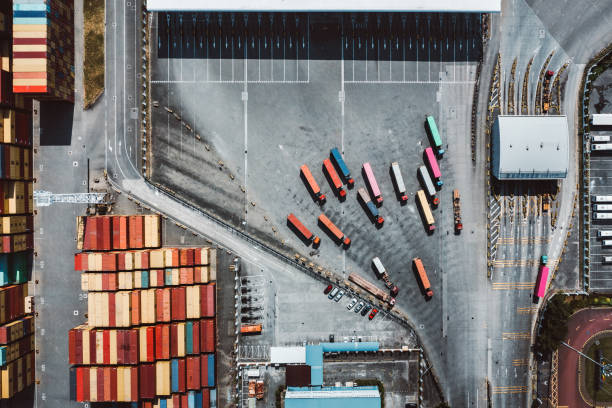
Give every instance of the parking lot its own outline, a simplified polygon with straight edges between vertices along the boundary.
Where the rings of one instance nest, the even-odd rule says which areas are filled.
[[[612,256],[612,247],[602,247],[603,239],[597,237],[598,231],[605,230],[612,230],[612,226],[610,222],[595,220],[591,208],[590,241],[590,288],[595,291],[612,291],[612,264],[603,263],[603,256]],[[591,151],[590,160],[590,195],[612,195],[612,153]],[[599,76],[593,84],[593,90],[590,100],[589,113],[612,113],[612,106],[608,102],[608,98],[612,97],[612,93],[609,88],[609,84],[612,83],[612,71],[608,70]],[[590,136],[605,135],[610,135],[610,129],[592,126]]]
[[[477,63],[482,51],[478,15],[383,14],[379,15],[300,14],[282,15],[247,16],[235,14],[233,29],[231,16],[208,15],[182,15],[183,33],[179,15],[156,14],[152,35],[158,39],[158,52],[152,62],[151,92],[153,102],[152,181],[165,186],[181,197],[288,255],[297,252],[344,280],[354,271],[385,289],[370,267],[372,258],[379,256],[399,290],[396,306],[409,316],[424,343],[432,350],[445,350],[447,335],[467,340],[486,328],[476,318],[485,311],[475,298],[463,295],[484,284],[485,273],[472,260],[486,257],[485,236],[476,227],[484,215],[484,176],[471,164],[470,131],[471,107]],[[395,342],[407,341],[397,334],[397,326],[381,312],[372,322],[346,310],[347,295],[337,304],[328,300],[322,293],[328,283],[316,284],[307,276],[285,276],[288,272],[253,269],[249,274],[265,276],[263,334],[249,339],[239,351],[247,359],[264,359],[267,346],[326,340],[334,332],[337,338],[359,335]],[[430,145],[424,125],[426,115],[434,115],[447,152],[440,162],[444,185],[438,194],[441,204],[433,212],[437,228],[433,235],[428,235],[414,197],[421,187],[416,173],[423,160],[423,150]],[[320,167],[332,147],[339,147],[356,182],[342,204],[335,196]],[[385,201],[379,211],[386,221],[381,229],[376,228],[357,199],[357,189],[366,185],[360,171],[363,163],[370,162]],[[287,214],[294,213],[322,242],[317,252],[307,247],[287,226]],[[349,250],[342,250],[316,223],[322,211],[352,240]],[[300,165],[307,164],[328,200],[322,209],[314,201],[299,176]],[[429,302],[423,295],[410,265],[413,257],[422,258],[435,294]],[[389,169],[393,161],[399,162],[409,198],[407,206],[397,201]],[[453,235],[452,188],[460,189],[464,235]],[[441,352],[431,354],[441,371],[447,365]],[[464,338],[466,324],[474,329]],[[201,43],[204,53],[193,49]]]

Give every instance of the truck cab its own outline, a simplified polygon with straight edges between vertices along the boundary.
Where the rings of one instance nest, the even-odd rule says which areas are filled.
[[[542,255],[541,258],[541,264],[543,265],[547,265],[548,258],[547,255]]]

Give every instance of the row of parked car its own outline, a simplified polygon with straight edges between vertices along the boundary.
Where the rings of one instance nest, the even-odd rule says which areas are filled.
[[[354,309],[355,314],[360,312],[363,317],[369,312],[369,320],[371,320],[378,314],[378,309],[374,308],[370,305],[362,301],[358,301],[357,297],[353,297],[347,305],[348,310]],[[344,295],[345,291],[330,284],[324,289],[324,294],[328,295],[328,298],[333,300],[338,303]]]

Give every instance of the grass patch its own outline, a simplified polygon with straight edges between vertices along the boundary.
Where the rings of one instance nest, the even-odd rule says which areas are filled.
[[[597,377],[599,372],[595,364],[588,360],[584,359],[585,363],[585,383],[586,391],[591,399],[598,403],[602,402],[607,403],[612,402],[612,378],[605,378],[605,379],[601,388],[596,391],[595,386],[598,381]],[[588,349],[585,354],[597,361],[596,357],[596,351],[601,350],[604,360],[608,362],[612,360],[612,337],[607,337],[599,339],[600,344],[596,345],[594,342]]]
[[[83,75],[84,87],[84,109],[90,108],[102,94],[104,90],[104,73],[105,69],[104,62],[104,26],[105,2],[100,0],[84,0],[84,71]]]

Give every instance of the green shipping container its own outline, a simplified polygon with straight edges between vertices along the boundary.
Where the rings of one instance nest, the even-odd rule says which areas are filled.
[[[185,329],[186,335],[186,354],[193,354],[193,322],[191,321],[187,321],[186,324],[186,331]]]

